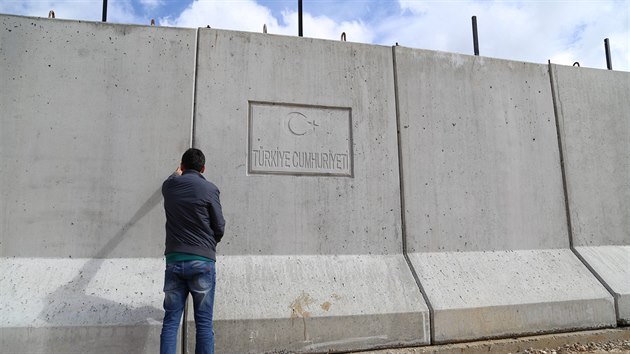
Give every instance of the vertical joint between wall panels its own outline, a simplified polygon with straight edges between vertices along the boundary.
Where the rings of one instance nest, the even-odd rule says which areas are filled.
[[[196,98],[197,76],[197,65],[199,53],[199,28],[197,28],[195,35],[194,59],[193,64],[193,76],[192,99],[191,124],[190,137],[190,147],[196,147],[195,135],[196,123],[195,117],[196,113]]]
[[[570,211],[568,192],[564,159],[564,154],[561,129],[560,118],[556,89],[554,82],[554,75],[551,62],[549,60],[548,66],[548,70],[550,81],[552,100],[556,129],[559,157],[563,187],[565,206],[565,211],[569,241],[569,245],[572,250],[574,249],[572,226]]]
[[[401,129],[400,118],[399,96],[396,54],[396,47],[394,45],[392,49],[394,84],[397,136],[398,155],[399,177],[401,212],[402,249],[404,258],[410,270],[422,296],[429,310],[430,340],[430,344],[435,344],[434,315],[434,311],[432,306],[421,283],[416,271],[408,255],[407,240],[407,232],[406,215],[403,173],[404,172],[403,167]]]
[[[620,313],[617,299],[613,290],[595,270],[591,266],[575,248],[569,200],[569,195],[566,170],[565,165],[565,154],[562,130],[562,126],[559,119],[563,119],[561,111],[561,104],[558,92],[558,88],[554,79],[554,71],[550,60],[548,62],[548,70],[550,81],[551,90],[554,114],[555,118],[558,147],[563,187],[566,218],[570,249],[573,253],[584,265],[599,282],[603,285],[613,298],[616,319],[620,319]]]
[[[195,137],[196,121],[195,117],[196,113],[196,102],[197,70],[197,66],[199,51],[199,28],[197,28],[195,34],[195,40],[193,62],[193,75],[192,100],[191,118],[190,143],[190,147],[196,147]],[[188,354],[188,323],[189,297],[187,297],[184,306],[181,337],[182,345],[181,344],[183,354]]]

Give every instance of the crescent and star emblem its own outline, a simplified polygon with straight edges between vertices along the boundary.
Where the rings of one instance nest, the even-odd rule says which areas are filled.
[[[302,136],[306,135],[315,131],[315,128],[319,126],[314,119],[310,119],[303,114],[299,112],[292,112],[288,114],[289,119],[287,124],[289,131],[293,134],[297,136]]]

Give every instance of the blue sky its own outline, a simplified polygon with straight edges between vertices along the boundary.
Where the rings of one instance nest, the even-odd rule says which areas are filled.
[[[391,46],[397,42],[403,46],[468,54],[472,54],[471,16],[475,15],[478,19],[481,56],[485,56],[545,64],[549,58],[555,63],[569,65],[578,60],[583,67],[606,68],[603,39],[610,38],[614,70],[630,71],[630,0],[516,0],[512,1],[474,0],[444,0],[440,1],[400,0],[303,0],[304,22],[304,36],[338,40],[342,32],[346,32],[348,41]],[[214,28],[260,32],[265,23],[270,34],[297,35],[297,0],[108,0],[108,22],[140,24],[148,25],[154,18],[158,26],[203,27],[209,25]],[[57,18],[101,21],[102,0],[0,0],[0,13],[45,17],[51,9],[55,10]]]

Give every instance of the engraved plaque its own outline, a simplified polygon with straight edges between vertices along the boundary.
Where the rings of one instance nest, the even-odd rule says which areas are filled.
[[[351,108],[315,106],[249,101],[249,127],[248,171],[253,174],[280,174],[301,175],[352,176],[352,151]]]

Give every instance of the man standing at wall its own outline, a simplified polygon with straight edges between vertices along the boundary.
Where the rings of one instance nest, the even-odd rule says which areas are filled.
[[[191,148],[183,154],[180,166],[163,184],[162,189],[166,219],[166,247],[165,251],[166,265],[164,287],[165,296],[163,305],[165,312],[160,340],[160,353],[165,354],[175,354],[178,329],[187,296],[192,294],[196,329],[196,354],[214,353],[213,310],[215,287],[215,255],[216,245],[223,236],[225,223],[222,213],[218,188],[201,175],[205,170],[205,156],[199,149]]]

